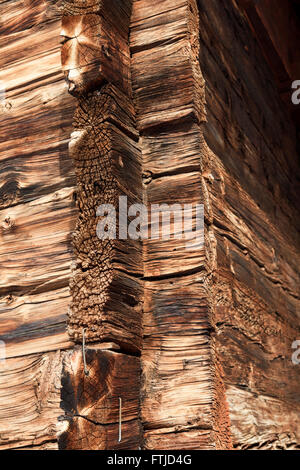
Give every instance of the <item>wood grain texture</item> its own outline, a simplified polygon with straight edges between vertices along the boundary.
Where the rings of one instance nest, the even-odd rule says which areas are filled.
[[[226,390],[231,412],[232,429],[234,442],[239,449],[246,450],[299,450],[299,406],[288,403],[285,399],[282,401],[264,394],[258,395],[247,390],[243,390],[239,387],[229,386]]]
[[[0,69],[0,170],[0,340],[5,342],[6,361],[0,361],[0,449],[44,449],[300,449],[299,366],[292,364],[292,343],[300,337],[299,302],[299,153],[296,130],[279,96],[277,84],[257,42],[248,20],[237,1],[201,0],[9,0],[0,2]],[[99,240],[96,233],[98,205],[109,203],[117,207],[119,195],[127,195],[128,203],[163,204],[204,204],[204,222],[198,230],[203,240],[194,250],[186,250],[185,240]],[[275,13],[268,13],[269,0],[254,7],[269,30],[274,52],[284,61],[284,71],[298,70],[285,35],[273,30]],[[81,344],[83,327],[86,331],[88,375],[85,375]],[[119,398],[122,402],[122,439],[119,443]],[[285,73],[279,80],[286,85]],[[63,41],[60,52],[59,35]]]
[[[59,288],[51,287],[49,283],[43,292],[13,297],[8,296],[1,299],[0,303],[1,309],[1,320],[0,324],[1,340],[5,342],[6,352],[6,358],[24,356],[38,352],[44,352],[71,347],[72,343],[66,334],[66,313],[68,310],[70,299],[69,289],[67,286]]]
[[[234,448],[239,449],[278,449],[299,448],[299,367],[292,363],[292,343],[299,338],[299,212],[298,207],[299,193],[297,180],[299,173],[295,128],[276,91],[276,83],[242,12],[233,4],[199,1],[201,33],[200,64],[206,81],[207,119],[205,131],[207,167],[204,176],[212,213],[215,252],[214,289],[214,306],[216,326],[215,340],[219,360],[223,368],[229,405]]]
[[[115,23],[109,23],[99,14],[86,14],[72,16],[67,16],[63,15],[61,32],[62,42],[61,54],[62,60],[62,66],[66,78],[69,83],[69,91],[73,94],[78,95],[100,87],[104,83],[112,83],[128,94],[130,91],[130,63],[128,43],[119,33]]]
[[[132,75],[139,129],[144,130],[150,127],[160,126],[169,122],[188,117],[192,117],[200,122],[205,119],[205,109],[203,105],[203,96],[204,84],[197,59],[197,6],[195,1],[185,2],[179,1],[174,4],[169,1],[157,2],[152,12],[153,4],[143,0],[136,0],[134,6],[131,27],[131,47],[134,54],[132,60]]]
[[[61,388],[62,358],[65,353],[57,351],[52,353],[28,355],[25,357],[8,359],[0,365],[0,449],[37,448],[58,448],[56,435],[57,431],[58,417],[64,413],[60,407],[61,398],[60,394]]]
[[[62,418],[62,427],[59,440],[59,449],[85,450],[138,449],[141,441],[141,429],[138,418],[139,410],[140,366],[139,358],[129,356],[108,351],[104,351],[87,347],[86,352],[86,359],[88,374],[85,376],[82,352],[80,349],[69,352],[64,363],[62,382],[62,404],[65,414]],[[119,417],[120,397],[122,410],[121,427],[121,439],[119,442]]]
[[[258,4],[245,0],[237,0],[248,21],[250,27],[260,46],[266,60],[272,71],[280,95],[285,108],[299,129],[300,121],[300,116],[299,107],[292,102],[291,97],[291,88],[294,81],[300,74],[300,63],[299,48],[294,46],[299,43],[300,20],[299,15],[299,2],[293,0],[283,3],[278,0],[263,0]]]
[[[63,16],[71,16],[96,14],[103,18],[110,23],[112,28],[117,29],[119,34],[123,35],[124,43],[128,40],[128,35],[130,20],[132,5],[132,0],[122,0],[122,3],[118,0],[63,0],[62,3]]]
[[[143,371],[142,406],[142,418],[145,431],[146,448],[152,448],[153,443],[159,448],[170,449],[187,448],[214,448],[214,438],[212,426],[213,392],[211,384],[214,373],[211,357],[211,346],[210,339],[211,323],[208,315],[207,294],[202,274],[197,275],[145,283],[144,329],[144,348],[142,357]],[[189,440],[192,433],[199,437],[199,441]],[[158,439],[162,434],[162,442]]]
[[[70,155],[74,159],[78,181],[77,203],[79,208],[79,218],[73,240],[73,245],[77,259],[71,284],[72,298],[69,326],[70,334],[77,339],[81,337],[82,328],[87,327],[87,340],[102,341],[110,340],[132,350],[139,350],[141,346],[141,300],[142,288],[137,276],[142,276],[141,250],[140,242],[128,240],[99,239],[96,231],[97,225],[101,219],[96,217],[99,205],[112,204],[117,210],[120,196],[128,196],[129,201],[138,202],[141,197],[141,173],[138,148],[134,140],[117,127],[112,121],[114,117],[120,115],[119,122],[125,112],[128,122],[127,128],[134,125],[133,114],[127,99],[110,86],[104,86],[101,90],[81,99],[74,120],[74,132],[70,147]],[[140,181],[140,185],[134,183]]]
[[[123,16],[124,9],[131,7],[131,2],[119,3],[96,2],[84,3],[76,2],[66,2],[62,23],[62,33],[65,39],[62,46],[62,66],[66,69],[70,92],[76,94],[78,102],[74,118],[74,129],[69,149],[76,168],[77,184],[77,203],[79,215],[73,239],[73,245],[76,261],[70,286],[72,295],[68,326],[71,337],[77,341],[82,339],[82,329],[87,328],[86,341],[113,341],[125,350],[137,353],[141,348],[142,302],[142,273],[141,242],[131,240],[118,240],[119,230],[114,234],[101,237],[97,231],[104,215],[97,212],[101,205],[110,205],[118,214],[119,196],[128,196],[128,204],[142,201],[141,162],[137,139],[134,108],[131,99],[131,89],[129,82],[129,50],[128,37],[129,23],[126,37],[119,35],[114,17],[110,26],[106,24],[115,9],[117,16]],[[121,56],[127,58],[127,86],[115,77],[124,76],[124,63]],[[99,50],[116,50],[120,52],[120,57],[113,52],[115,61],[106,54],[99,54]],[[82,8],[82,15],[77,15],[77,8]]]
[[[94,349],[89,345],[86,350],[88,373],[84,372],[82,352],[77,348],[70,352],[64,367],[62,398],[62,405],[65,410],[59,442],[60,448],[71,450],[140,449],[142,438],[139,414],[140,368],[140,359],[130,355],[101,351],[95,344],[106,342],[112,343],[109,347],[139,356],[142,345],[142,320],[143,284],[142,248],[140,240],[131,240],[120,236],[120,230],[110,218],[104,226],[106,212],[98,211],[104,206],[112,208],[117,216],[122,215],[119,207],[119,196],[128,197],[128,204],[142,202],[142,182],[141,159],[131,94],[128,33],[131,2],[81,1],[65,2],[62,23],[62,64],[70,93],[78,97],[69,149],[70,156],[74,162],[77,184],[76,200],[79,213],[72,241],[75,257],[70,288],[72,297],[68,322],[68,333],[77,342],[84,342],[83,335],[85,330],[87,343],[94,343]],[[108,229],[100,233],[100,224]],[[120,406],[122,416],[120,424]]]
[[[76,211],[74,201],[75,174],[72,163],[68,156],[68,141],[71,128],[74,103],[68,95],[61,69],[59,39],[60,26],[59,15],[59,2],[29,1],[25,2],[6,2],[1,5],[1,28],[0,42],[3,53],[1,57],[1,98],[0,149],[1,171],[0,190],[1,250],[0,256],[1,272],[0,290],[1,298],[0,334],[7,343],[8,358],[67,347],[71,344],[66,331],[66,319],[70,298],[67,288],[69,280],[72,257],[70,234],[74,226]]]
[[[58,350],[70,348],[72,344],[66,330],[66,322],[70,296],[68,286],[72,262],[71,233],[75,225],[76,211],[74,199],[75,172],[68,154],[68,141],[72,126],[74,103],[68,93],[61,68],[59,39],[60,27],[60,2],[52,1],[28,0],[1,2],[0,45],[2,52],[0,62],[1,97],[0,148],[1,173],[0,178],[0,261],[1,269],[0,292],[0,340],[5,342],[6,362],[0,364],[0,449],[14,448],[27,449],[57,449],[57,418],[63,412],[60,408],[60,390],[63,352]]]

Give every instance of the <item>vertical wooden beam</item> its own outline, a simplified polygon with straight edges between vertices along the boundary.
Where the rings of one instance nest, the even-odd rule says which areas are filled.
[[[96,215],[100,205],[111,204],[117,211],[120,196],[128,196],[128,203],[139,202],[142,196],[141,173],[141,163],[137,143],[138,137],[135,127],[134,109],[131,103],[128,32],[129,23],[127,19],[127,40],[119,28],[117,17],[124,15],[123,10],[126,6],[126,17],[130,17],[130,2],[113,2],[108,6],[106,2],[96,1],[83,2],[79,0],[65,3],[65,14],[62,19],[62,64],[70,91],[79,99],[74,118],[74,131],[71,137],[70,154],[74,161],[77,179],[77,201],[79,215],[73,241],[76,258],[71,285],[73,298],[70,309],[69,330],[72,339],[81,340],[82,329],[86,328],[87,341],[113,341],[129,352],[138,352],[141,348],[141,283],[139,279],[142,275],[141,249],[139,242],[99,238],[96,231],[101,218]]]
[[[62,392],[62,401],[65,411],[59,447],[69,449],[137,449],[141,440],[139,420],[139,395],[140,353],[142,345],[142,269],[141,246],[139,241],[119,239],[118,229],[112,239],[99,236],[97,229],[105,214],[97,211],[102,204],[115,208],[118,219],[119,196],[126,196],[129,204],[141,202],[142,196],[141,162],[133,106],[131,101],[130,60],[128,37],[131,1],[71,0],[65,2],[62,24],[62,67],[71,92],[77,99],[77,107],[74,117],[74,131],[71,137],[69,151],[75,165],[77,181],[77,202],[79,214],[73,238],[75,261],[70,286],[72,297],[69,314],[68,329],[71,338],[76,342],[82,342],[84,330],[87,344],[86,357],[89,372],[86,376],[83,370],[83,353],[76,349],[72,352],[69,364],[66,364]],[[119,398],[122,402],[122,440],[118,435]],[[103,351],[106,347],[116,352]],[[114,229],[111,222],[108,229]]]

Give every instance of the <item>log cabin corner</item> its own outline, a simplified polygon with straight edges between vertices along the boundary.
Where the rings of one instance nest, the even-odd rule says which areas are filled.
[[[0,449],[73,450],[275,450],[300,449],[300,238],[299,193],[300,69],[300,0],[0,0],[0,109],[0,209],[1,233],[0,266]],[[150,221],[140,220],[140,236],[131,238],[121,230],[123,201],[132,223],[129,206],[151,213],[154,208],[190,205],[203,208],[203,223],[193,227],[201,242],[188,249],[183,237],[146,237],[151,232]],[[116,236],[99,236],[99,229],[111,206],[116,208],[113,220],[120,222]]]

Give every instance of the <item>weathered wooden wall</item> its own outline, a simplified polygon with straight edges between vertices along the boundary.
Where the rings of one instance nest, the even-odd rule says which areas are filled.
[[[276,90],[276,81],[250,29],[243,12],[237,8],[235,2],[228,2],[199,0],[200,34],[200,65],[206,83],[207,115],[205,138],[209,147],[210,167],[206,177],[213,214],[213,230],[216,241],[217,256],[215,275],[215,303],[217,349],[225,374],[234,446],[238,448],[300,448],[300,367],[292,364],[292,342],[300,338],[299,297],[299,146],[295,127]]]
[[[73,165],[68,154],[68,142],[72,126],[74,99],[68,95],[61,67],[59,34],[61,25],[58,3],[39,0],[17,1],[1,1],[0,40],[1,53],[0,66],[1,93],[0,148],[1,173],[0,190],[1,246],[0,251],[1,278],[0,285],[0,339],[6,343],[6,363],[0,362],[0,448],[13,448],[37,446],[45,448],[57,447],[56,428],[57,418],[62,412],[60,408],[60,390],[62,359],[63,354],[57,350],[69,348],[72,344],[66,331],[66,319],[71,297],[69,291],[70,268],[72,260],[71,235],[76,217],[74,198],[75,175]]]

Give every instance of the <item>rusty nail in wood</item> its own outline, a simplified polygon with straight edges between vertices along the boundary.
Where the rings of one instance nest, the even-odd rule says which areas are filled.
[[[85,352],[85,330],[83,327],[82,334],[82,350],[84,366],[84,371],[85,375],[89,375],[89,371],[87,369],[86,359]]]

